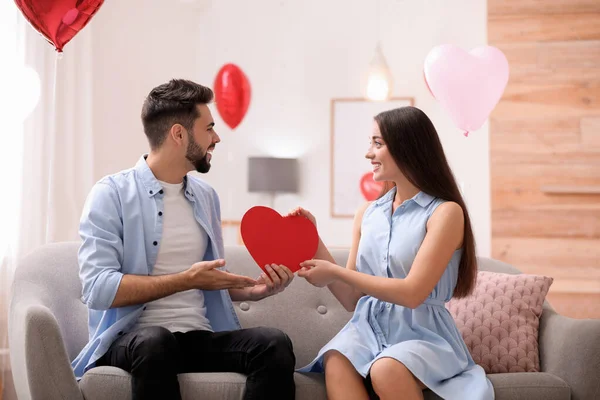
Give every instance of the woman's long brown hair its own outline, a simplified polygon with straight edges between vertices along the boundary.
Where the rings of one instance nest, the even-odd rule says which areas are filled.
[[[459,204],[463,210],[464,218],[464,234],[461,260],[459,265],[458,278],[453,297],[460,298],[469,295],[474,288],[477,271],[477,264],[475,248],[475,242],[468,211],[453,174],[448,163],[436,130],[430,119],[420,109],[413,107],[403,107],[379,113],[375,118],[384,141],[399,168],[407,179],[420,190],[432,196]],[[391,189],[392,185],[388,181],[384,186],[384,191]]]

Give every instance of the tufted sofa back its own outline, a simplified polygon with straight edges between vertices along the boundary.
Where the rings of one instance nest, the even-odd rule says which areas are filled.
[[[59,327],[69,359],[73,360],[88,340],[87,317],[87,309],[81,300],[81,285],[78,275],[77,252],[80,244],[76,242],[67,242],[47,245],[37,250],[23,260],[16,272],[13,303],[25,304],[37,299],[53,314]],[[303,279],[297,277],[292,284],[281,294],[256,302],[235,302],[235,308],[243,327],[268,326],[279,328],[290,336],[293,342],[298,367],[305,365],[313,359],[321,347],[331,339],[353,315],[346,311],[326,288],[315,288]],[[261,272],[244,246],[227,246],[225,250],[227,265],[230,271],[256,278]],[[495,260],[479,258],[479,269],[497,272],[518,273],[515,268]],[[345,249],[337,249],[331,252],[339,265],[345,266],[349,251]],[[22,345],[22,336],[12,335],[13,345]]]

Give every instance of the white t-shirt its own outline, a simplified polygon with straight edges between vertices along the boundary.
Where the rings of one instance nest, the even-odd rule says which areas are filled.
[[[206,232],[198,223],[195,218],[192,204],[185,197],[183,191],[183,184],[171,184],[161,181],[164,193],[164,208],[161,215],[156,218],[163,218],[163,232],[156,263],[151,275],[161,275],[178,273],[187,269],[193,264],[203,260],[208,244],[208,237]],[[185,332],[193,330],[205,330],[212,331],[209,321],[206,317],[206,309],[204,303],[204,296],[201,290],[194,289],[174,294],[148,303],[145,309],[139,318],[134,329],[152,326],[162,326],[173,332]]]

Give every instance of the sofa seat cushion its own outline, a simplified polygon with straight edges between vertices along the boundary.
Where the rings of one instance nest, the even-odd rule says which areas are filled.
[[[500,373],[487,376],[494,386],[495,400],[569,400],[572,395],[569,386],[560,378],[548,373]],[[198,393],[202,393],[202,400],[242,399],[245,382],[244,375],[236,373],[188,373],[179,375],[180,389],[184,400],[198,398]],[[102,399],[121,400],[131,400],[131,378],[130,374],[118,368],[112,367],[97,367],[88,371],[79,383],[82,392],[86,400],[98,400]],[[323,374],[313,373],[295,373],[296,399],[326,400],[326,395]],[[425,400],[436,400],[441,399],[428,389],[424,394]]]
[[[202,393],[202,400],[242,399],[245,383],[245,376],[237,373],[188,373],[179,375],[180,389],[183,400],[199,399],[198,393]],[[102,366],[91,369],[85,374],[79,383],[80,388],[86,400],[131,400],[131,378],[130,374],[118,368]],[[295,373],[296,399],[326,400],[326,395],[323,374],[313,373]]]
[[[571,397],[571,390],[568,384],[564,380],[557,376],[549,373],[539,372],[520,372],[518,373],[500,373],[487,375],[494,387],[495,395],[496,400],[531,400],[535,399],[546,400],[569,400]]]
[[[563,380],[551,374],[545,373],[500,373],[487,375],[494,387],[496,400],[569,400],[571,396],[570,388]],[[183,399],[198,399],[198,393],[202,393],[202,400],[242,399],[245,382],[245,376],[235,373],[188,373],[179,375],[180,387]],[[86,400],[98,400],[102,399],[121,400],[131,400],[131,377],[129,373],[114,367],[96,367],[87,372],[79,383],[82,392]],[[295,373],[296,399],[326,400],[326,395],[323,374],[311,373]],[[424,394],[425,400],[436,400],[441,399],[428,389]]]
[[[495,400],[570,400],[571,396],[571,391],[569,386],[560,378],[554,375],[547,373],[500,373],[487,375],[493,385],[495,394]],[[424,393],[424,400],[440,400],[441,398],[427,389]]]

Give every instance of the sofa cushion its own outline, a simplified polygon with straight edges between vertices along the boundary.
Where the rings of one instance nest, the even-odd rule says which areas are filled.
[[[562,379],[547,373],[520,373],[518,374],[496,374],[488,376],[494,386],[495,400],[570,400],[570,390],[568,386]],[[243,375],[235,373],[190,373],[179,375],[180,388],[182,395],[182,399],[196,399],[200,397],[204,400],[241,399],[244,391],[245,379]],[[98,400],[102,399],[121,400],[131,400],[131,375],[120,369],[112,367],[98,367],[92,369],[85,374],[79,385],[86,400]],[[324,374],[310,373],[302,374],[295,373],[296,399],[326,400]],[[424,393],[425,400],[439,400],[440,398],[428,389]]]
[[[460,299],[452,299],[447,305],[475,362],[483,367],[486,373],[525,372],[538,372],[540,368],[538,342],[539,320],[545,298],[553,279],[545,276],[522,274],[516,275],[483,271],[479,271],[474,292],[468,297]]]
[[[502,373],[487,375],[493,385],[496,400],[531,400],[535,399],[546,400],[569,400],[571,397],[571,391],[569,386],[565,381],[553,374],[540,372],[534,372],[530,373],[525,372],[521,373]]]
[[[243,399],[246,376],[236,373],[187,373],[179,375],[180,389],[183,400],[189,400],[201,398],[205,400]],[[131,378],[130,374],[118,368],[112,367],[97,367],[91,369],[84,375],[79,384],[81,390],[86,400],[131,400]],[[302,374],[295,373],[296,399],[326,400],[326,395],[323,374],[311,373]]]
[[[570,400],[571,396],[571,391],[568,385],[560,378],[554,375],[547,373],[500,373],[487,376],[494,386],[495,400]],[[424,400],[442,400],[439,396],[427,389],[424,393]]]

